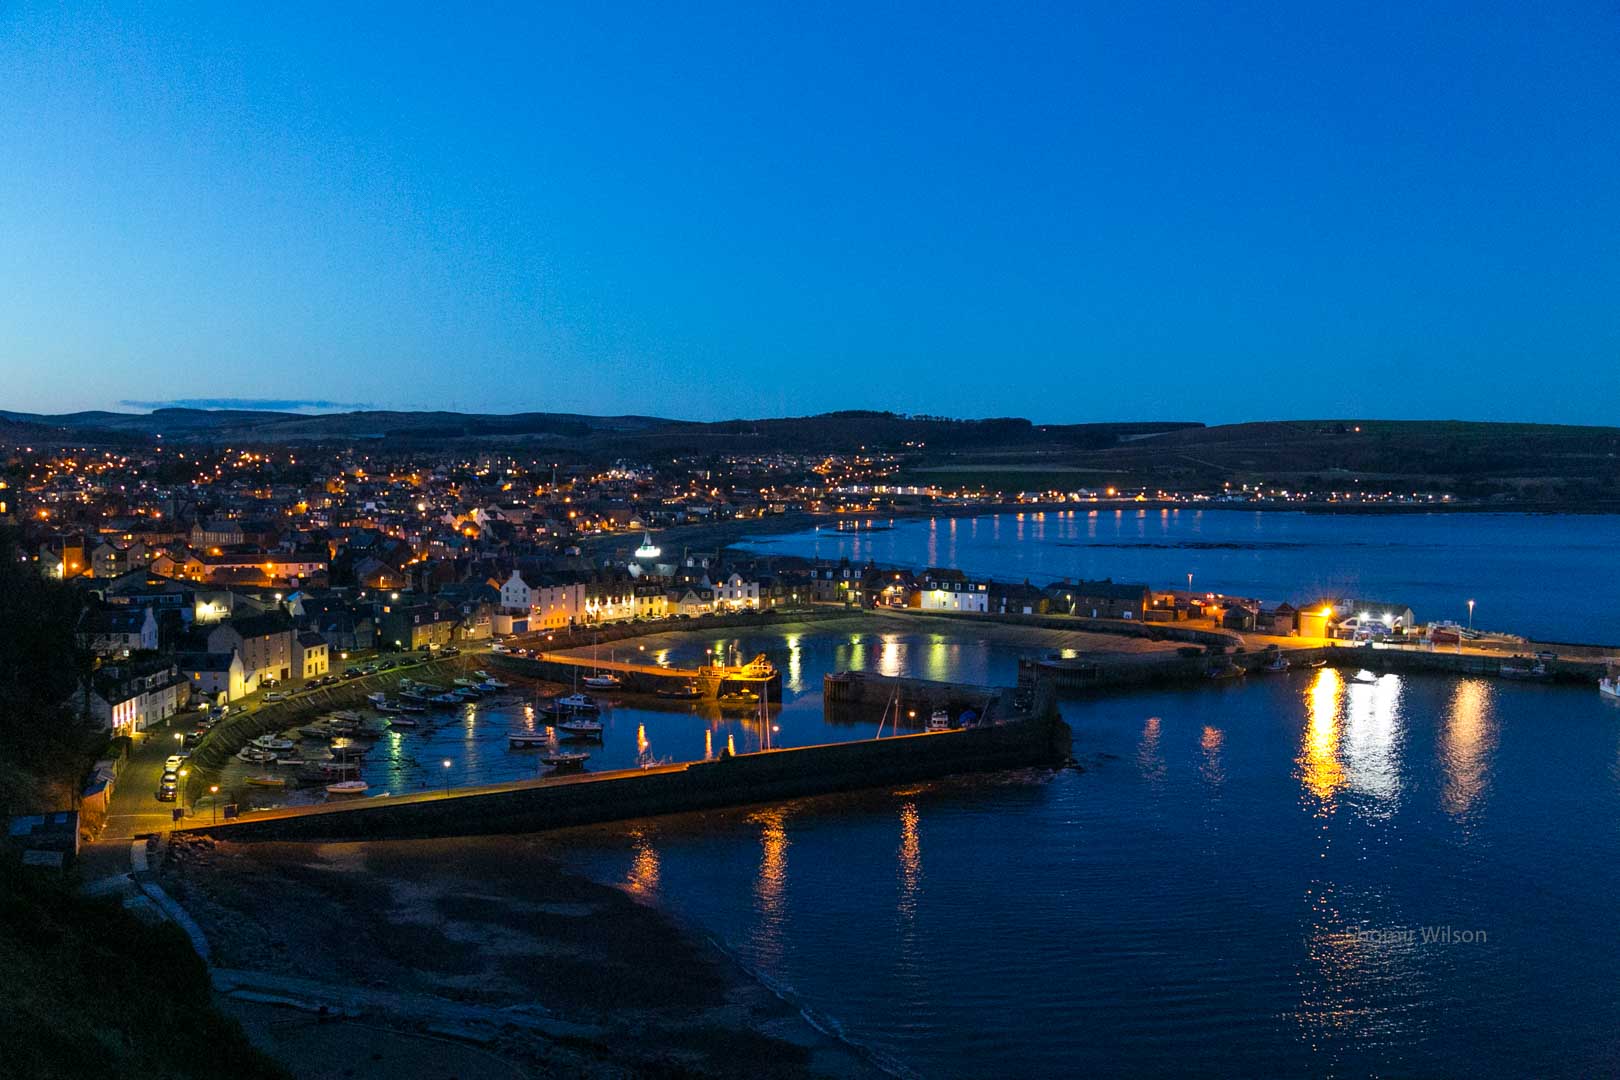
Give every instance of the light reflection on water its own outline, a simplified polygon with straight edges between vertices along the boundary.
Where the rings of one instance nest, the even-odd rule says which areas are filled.
[[[1441,805],[1449,815],[1461,822],[1469,821],[1476,806],[1486,794],[1490,780],[1490,767],[1497,740],[1497,724],[1493,709],[1492,688],[1486,680],[1478,678],[1458,679],[1448,710],[1441,725],[1438,748],[1446,782],[1441,794]]]
[[[1607,933],[1609,897],[1620,888],[1620,831],[1570,824],[1620,820],[1620,779],[1613,772],[1620,717],[1586,691],[1414,676],[1349,684],[1334,670],[1262,678],[1219,692],[1203,687],[1066,702],[1084,771],[1001,780],[987,777],[715,815],[648,823],[659,858],[658,897],[851,1033],[927,1076],[1032,1075],[1540,1075],[1553,1045],[1571,1074],[1608,1072],[1620,1001],[1590,991],[1620,963],[1620,940]],[[641,846],[605,838],[599,849],[569,841],[569,856],[610,882],[636,878]],[[1488,931],[1488,945],[1426,946],[1418,933],[1433,925]],[[1558,738],[1547,738],[1547,716],[1559,717]]]

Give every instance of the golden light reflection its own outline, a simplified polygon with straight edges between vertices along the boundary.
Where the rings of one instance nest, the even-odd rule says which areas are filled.
[[[626,890],[636,895],[649,897],[656,896],[661,865],[659,855],[642,831],[638,830],[631,833],[634,849],[634,854],[625,885]]]
[[[713,730],[705,730],[704,735],[704,760],[712,760],[713,756]]]
[[[1339,760],[1340,716],[1344,693],[1344,681],[1336,669],[1324,667],[1318,671],[1307,696],[1307,722],[1297,763],[1305,790],[1330,809],[1335,795],[1345,786],[1344,770]]]
[[[639,755],[645,755],[650,748],[650,744],[646,736],[645,724],[638,724],[637,735],[637,750]]]
[[[1489,785],[1491,759],[1497,742],[1497,729],[1490,686],[1484,679],[1464,679],[1457,683],[1439,735],[1439,751],[1445,778],[1441,799],[1444,810],[1455,818],[1467,818]]]
[[[900,813],[901,830],[898,859],[900,885],[899,910],[902,916],[909,918],[915,915],[921,880],[921,863],[918,810],[915,803],[908,802],[902,805]]]
[[[736,756],[736,750],[733,735],[728,733],[726,744],[726,751],[729,756]]]
[[[780,809],[770,809],[751,816],[749,820],[761,825],[761,863],[755,887],[755,905],[758,918],[755,935],[756,946],[760,959],[769,965],[779,961],[784,943],[786,924],[785,899],[789,840],[785,826],[785,816]]]

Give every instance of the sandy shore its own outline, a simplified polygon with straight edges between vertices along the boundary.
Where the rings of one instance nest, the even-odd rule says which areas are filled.
[[[620,891],[568,873],[547,858],[511,856],[522,837],[330,845],[177,843],[164,864],[163,877],[212,942],[219,979],[255,989],[229,1002],[257,1040],[302,1076],[478,1077],[517,1076],[864,1077],[878,1075],[855,1051],[821,1034],[713,946],[684,933],[669,918]],[[311,1005],[330,1003],[326,1017]]]

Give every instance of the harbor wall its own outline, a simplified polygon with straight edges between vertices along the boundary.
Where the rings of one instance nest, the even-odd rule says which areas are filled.
[[[432,792],[317,807],[279,810],[214,825],[198,825],[176,831],[232,840],[348,841],[532,832],[615,820],[721,808],[925,780],[951,774],[1062,763],[1067,755],[1067,728],[1052,709],[1047,714],[1001,725],[747,754],[711,761],[651,769],[523,781],[444,793]]]

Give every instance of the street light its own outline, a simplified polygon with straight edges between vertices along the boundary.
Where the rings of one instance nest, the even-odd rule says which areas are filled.
[[[217,825],[217,813],[218,807],[217,800],[217,796],[219,789],[218,785],[210,785],[212,823]]]
[[[189,774],[189,769],[185,768],[181,768],[178,772],[178,776],[181,782],[179,789],[180,795],[181,809],[183,814],[185,808],[185,798],[186,786],[184,782]]]
[[[450,776],[449,771],[452,765],[451,759],[444,759],[442,765],[445,771],[444,775],[445,790],[448,795],[449,788]]]
[[[1475,599],[1469,599],[1467,602],[1469,613],[1468,629],[1472,632],[1472,625],[1475,603]]]

